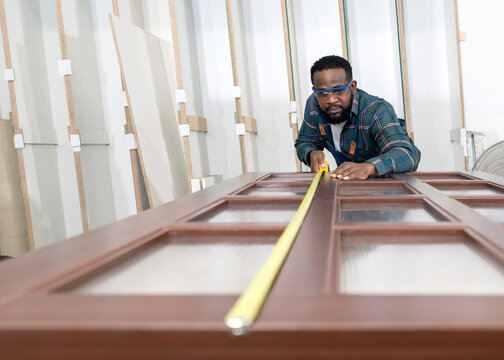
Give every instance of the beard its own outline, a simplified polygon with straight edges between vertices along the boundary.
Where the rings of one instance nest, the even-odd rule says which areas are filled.
[[[351,107],[353,102],[353,95],[352,97],[348,106],[349,107],[343,108],[345,107],[339,107],[342,108],[341,114],[337,116],[328,114],[326,111],[324,111],[326,115],[326,119],[329,124],[339,124],[348,120],[349,120],[351,111]],[[329,111],[329,108],[325,109]]]

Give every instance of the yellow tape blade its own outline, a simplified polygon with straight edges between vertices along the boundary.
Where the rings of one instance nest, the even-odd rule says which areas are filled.
[[[250,326],[257,316],[282,265],[286,258],[309,209],[315,194],[317,188],[324,171],[320,170],[316,175],[305,196],[293,218],[281,235],[269,257],[245,292],[240,296],[226,316],[225,319],[227,325],[233,335],[240,336],[247,334]]]

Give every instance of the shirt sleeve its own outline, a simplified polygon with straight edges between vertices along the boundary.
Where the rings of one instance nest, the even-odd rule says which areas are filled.
[[[370,134],[375,141],[380,152],[380,155],[366,160],[366,162],[372,163],[375,167],[379,176],[389,173],[399,173],[417,170],[420,159],[420,152],[408,135],[406,131],[400,124],[393,108],[388,102],[383,99],[372,116]]]
[[[317,126],[318,109],[315,105],[316,100],[313,94],[308,99],[306,103],[303,121],[295,143],[298,158],[309,167],[310,163],[309,153],[314,150],[324,150],[323,142],[320,136],[320,133]]]

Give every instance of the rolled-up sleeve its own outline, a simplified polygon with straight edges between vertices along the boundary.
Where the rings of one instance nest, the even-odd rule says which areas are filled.
[[[324,147],[322,139],[320,137],[320,133],[317,127],[318,112],[313,101],[316,101],[313,95],[308,98],[306,103],[303,121],[295,143],[298,158],[305,164],[310,165],[309,152],[316,150],[323,150]]]
[[[379,176],[389,173],[399,173],[417,170],[421,154],[409,137],[406,131],[400,124],[393,108],[388,102],[383,101],[374,114],[371,123],[371,130],[370,134],[375,141],[379,149],[380,155],[366,160],[366,162],[374,164]]]

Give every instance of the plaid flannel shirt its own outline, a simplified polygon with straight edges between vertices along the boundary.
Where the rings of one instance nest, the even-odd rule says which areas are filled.
[[[371,95],[358,88],[352,104],[350,118],[345,125],[340,136],[340,148],[346,160],[359,163],[365,162],[372,163],[375,167],[379,176],[391,173],[399,173],[417,170],[421,155],[420,150],[416,147],[399,121],[392,106],[385,100]],[[326,122],[326,114],[320,109],[314,93],[308,98],[305,108],[304,120],[295,144],[298,158],[306,164],[310,165],[309,153],[314,150],[322,150],[326,148],[332,152],[330,147],[334,148],[332,133],[330,124]],[[324,140],[319,129],[319,122],[323,126],[327,135]],[[356,143],[354,155],[349,154],[352,140]]]

